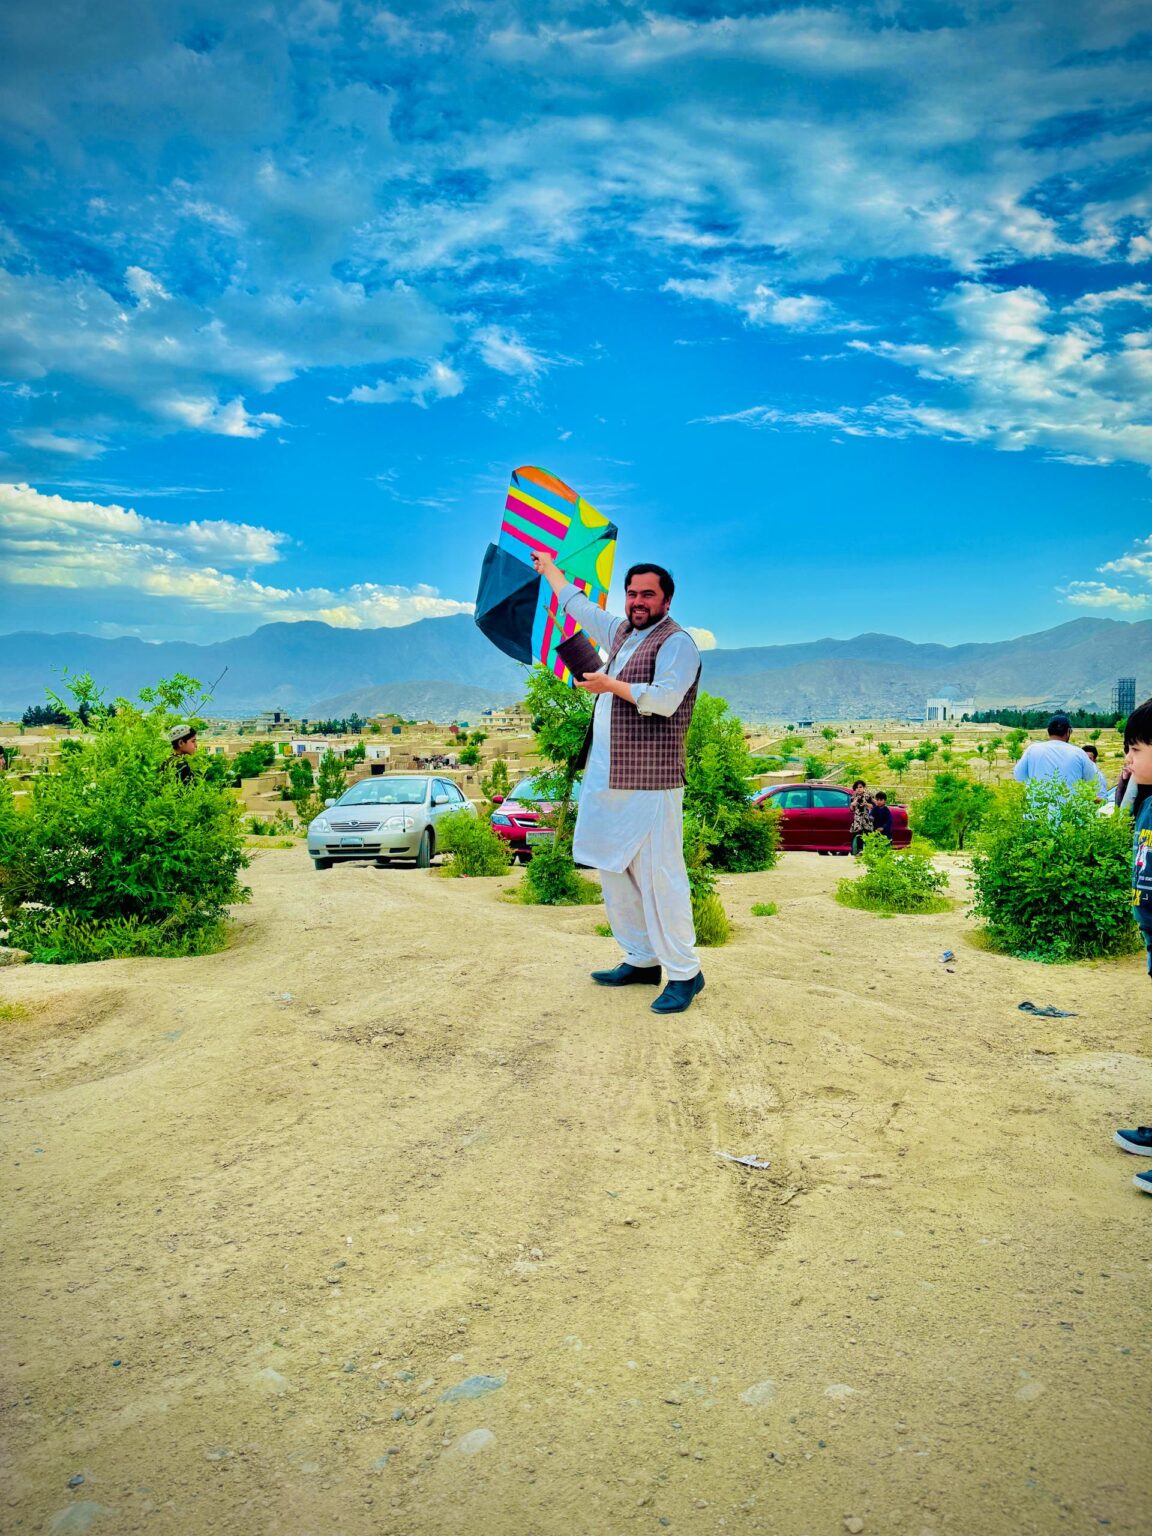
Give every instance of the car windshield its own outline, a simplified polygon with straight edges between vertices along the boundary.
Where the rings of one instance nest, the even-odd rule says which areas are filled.
[[[548,794],[542,792],[541,788],[531,779],[526,779],[519,782],[507,796],[508,800],[524,803],[531,802],[549,802],[551,798]],[[579,801],[580,783],[578,779],[573,787],[573,799]]]
[[[425,802],[428,780],[420,777],[403,778],[402,777],[368,779],[355,784],[341,796],[338,802],[339,806],[368,805],[419,804]]]

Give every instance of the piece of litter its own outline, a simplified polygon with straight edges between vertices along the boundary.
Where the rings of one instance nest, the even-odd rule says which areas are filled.
[[[1018,1011],[1022,1011],[1037,1017],[1056,1018],[1067,1018],[1078,1017],[1076,1013],[1059,1009],[1051,1005],[1039,1006],[1030,1001],[1023,1001],[1018,1006]]]
[[[954,960],[955,956],[954,952],[950,950],[945,950],[940,957],[942,962],[948,962]]]
[[[715,1155],[722,1159],[744,1166],[757,1169],[766,1169],[771,1166],[770,1161],[760,1159],[753,1155],[738,1156],[719,1150]]]

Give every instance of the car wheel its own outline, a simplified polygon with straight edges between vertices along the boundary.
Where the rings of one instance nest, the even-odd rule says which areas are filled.
[[[327,870],[332,867],[332,860],[327,858],[313,859],[314,867],[317,871]]]
[[[374,866],[379,869],[391,868],[391,860],[378,858],[374,862]]]
[[[415,864],[417,868],[426,868],[430,866],[434,845],[431,829],[426,829],[423,834],[418,847]]]

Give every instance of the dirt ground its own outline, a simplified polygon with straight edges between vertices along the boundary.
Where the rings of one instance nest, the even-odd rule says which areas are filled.
[[[361,1536],[611,1536],[771,1532],[784,1536],[1018,1536],[1059,1531],[1144,1536],[1151,1530],[1149,1311],[1152,1205],[1129,1181],[1145,1164],[1110,1145],[1113,1128],[1152,1119],[1152,993],[1139,961],[1047,968],[977,950],[963,914],[883,920],[831,901],[848,861],[793,853],[774,872],[725,880],[720,891],[737,926],[730,946],[705,953],[706,990],[685,1016],[653,1016],[650,989],[595,990],[587,971],[616,961],[600,908],[539,910],[501,900],[501,883],[350,865],[319,875],[297,849],[259,854],[233,948],[213,958],[3,971],[5,1073],[4,1532]],[[1022,999],[1076,1011],[1063,1021],[1021,1015]],[[767,1171],[736,1166],[717,1152],[770,1158]],[[780,914],[756,919],[749,906],[768,899]]]

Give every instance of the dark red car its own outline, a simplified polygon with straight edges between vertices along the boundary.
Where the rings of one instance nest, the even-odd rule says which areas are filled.
[[[755,793],[751,802],[759,807],[773,806],[781,812],[781,846],[783,850],[844,854],[851,852],[851,794],[847,789],[816,783],[797,783],[770,786]],[[890,804],[892,816],[892,840],[895,847],[907,847],[911,839],[906,807]]]
[[[507,797],[494,797],[495,808],[491,817],[491,825],[496,833],[509,843],[511,853],[523,863],[530,859],[533,844],[550,842],[552,835],[551,829],[540,825],[541,812],[546,814],[554,808],[553,802],[544,798],[533,779],[524,779],[513,788]],[[580,787],[579,781],[573,786],[573,801],[578,803]]]

